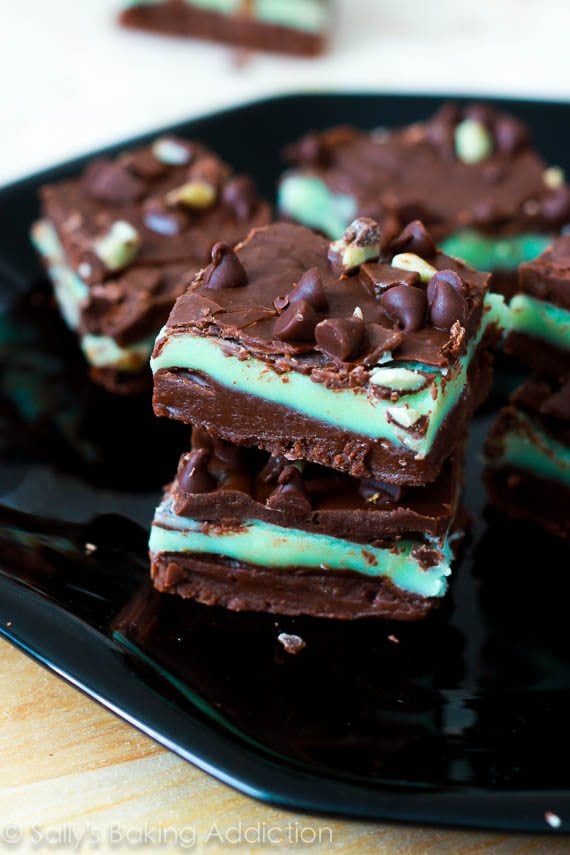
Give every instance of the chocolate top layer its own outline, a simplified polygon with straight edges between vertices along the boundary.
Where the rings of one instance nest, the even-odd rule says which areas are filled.
[[[515,390],[511,397],[511,403],[527,413],[540,422],[547,433],[564,444],[570,444],[570,378],[559,380],[543,377],[535,373],[528,380]]]
[[[384,359],[410,360],[441,368],[456,362],[479,327],[489,275],[480,273],[437,251],[423,259],[413,252],[418,247],[431,246],[420,223],[413,224],[419,235],[409,237],[409,228],[392,243],[376,249],[377,260],[371,260],[348,272],[336,272],[339,258],[355,260],[362,249],[373,254],[374,247],[360,247],[348,238],[330,245],[324,238],[303,227],[283,222],[253,231],[236,250],[236,260],[247,276],[247,284],[233,287],[230,273],[226,288],[209,287],[213,266],[200,272],[176,304],[168,320],[167,335],[187,332],[220,338],[227,353],[239,356],[240,348],[271,364],[278,371],[297,370],[332,388],[367,385],[372,370]],[[395,246],[401,259],[403,243],[408,261],[427,270],[423,281],[416,271],[394,267]],[[383,396],[389,394],[379,386],[374,386],[371,393]],[[161,339],[154,350],[157,357],[166,338]]]
[[[399,228],[410,219],[419,218],[428,226],[437,240],[466,227],[506,234],[532,230],[547,231],[556,230],[570,218],[570,189],[559,175],[547,174],[545,163],[532,146],[529,130],[516,119],[487,105],[473,105],[462,109],[449,102],[427,121],[398,130],[367,133],[346,126],[308,135],[285,150],[285,156],[305,174],[320,178],[335,193],[350,195],[356,199],[358,215],[374,217],[386,227]],[[460,127],[466,119],[470,121],[466,135]],[[473,133],[473,121],[480,127]],[[457,153],[463,149],[463,159]]]
[[[522,292],[544,301],[549,302],[562,308],[570,310],[570,234],[556,239],[551,246],[536,259],[532,262],[521,265],[519,269],[519,287]]]
[[[247,519],[256,519],[279,525],[351,539],[372,541],[377,538],[425,533],[435,536],[444,536],[456,513],[461,474],[459,455],[445,463],[437,480],[419,488],[403,488],[370,479],[358,479],[315,464],[293,463],[285,458],[271,457],[265,452],[237,447],[210,437],[206,432],[194,429],[192,451],[181,457],[176,479],[170,488],[176,513],[183,517],[215,522],[227,527]]]
[[[245,236],[251,227],[270,222],[270,207],[258,197],[251,178],[235,175],[223,161],[199,143],[170,137],[157,140],[153,145],[121,154],[114,160],[101,158],[91,162],[80,179],[68,180],[40,189],[44,213],[55,227],[70,265],[91,288],[90,297],[82,314],[82,332],[111,335],[122,346],[157,330],[164,321],[175,298],[179,293],[182,274],[189,271],[193,274],[208,261],[212,246],[218,239],[234,244]],[[136,247],[112,265],[98,247],[117,223],[126,223],[135,230]],[[125,249],[118,240],[110,252]]]

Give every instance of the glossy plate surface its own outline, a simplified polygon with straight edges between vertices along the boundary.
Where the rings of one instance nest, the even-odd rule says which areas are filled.
[[[85,160],[79,160],[0,190],[0,632],[33,656],[185,758],[246,793],[294,809],[398,821],[550,832],[544,812],[551,811],[570,823],[569,735],[570,681],[567,606],[570,590],[567,549],[529,526],[509,523],[485,509],[478,456],[484,434],[514,379],[505,365],[498,370],[493,396],[473,425],[469,453],[466,504],[476,523],[445,608],[423,624],[402,626],[378,622],[341,623],[230,613],[156,596],[147,582],[146,532],[162,486],[172,475],[180,452],[188,447],[189,429],[153,419],[149,399],[116,399],[89,383],[76,343],[60,321],[28,241],[27,228],[37,214],[37,185],[76,173]],[[269,100],[165,129],[205,141],[239,170],[256,174],[263,194],[273,197],[281,147],[309,129],[347,122],[366,127],[398,125],[430,115],[440,98],[363,95],[307,95]],[[569,168],[570,106],[521,102],[506,105],[534,127],[539,144],[550,161]],[[280,631],[297,632],[308,642],[298,657],[285,654],[276,638]]]

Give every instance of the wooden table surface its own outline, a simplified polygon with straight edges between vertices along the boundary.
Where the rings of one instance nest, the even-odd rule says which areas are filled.
[[[0,640],[0,852],[72,851],[78,835],[84,834],[79,852],[119,852],[146,851],[154,853],[195,852],[310,852],[385,853],[389,855],[409,855],[497,853],[569,853],[570,841],[564,838],[511,836],[489,833],[470,833],[332,820],[287,813],[240,795],[177,757],[107,711],[6,643]],[[255,835],[260,828],[277,842],[264,845],[243,842],[246,831]]]

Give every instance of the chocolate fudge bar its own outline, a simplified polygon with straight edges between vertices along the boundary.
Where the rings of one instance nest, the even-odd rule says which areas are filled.
[[[156,343],[152,359],[155,413],[195,425],[231,443],[260,447],[276,455],[312,461],[360,477],[372,477],[396,484],[420,485],[435,479],[443,462],[462,437],[474,409],[488,389],[491,372],[486,337],[495,334],[505,304],[501,295],[486,295],[488,277],[437,251],[429,233],[417,221],[384,246],[376,222],[362,218],[353,223],[340,241],[332,242],[302,226],[282,223],[254,230],[235,252],[221,242],[213,248],[211,264],[198,274],[178,301]]]
[[[126,26],[166,35],[187,36],[216,41],[243,48],[305,56],[313,56],[322,53],[326,45],[331,15],[331,0],[221,0],[134,0],[130,0],[120,16],[120,22]]]
[[[373,616],[411,621],[425,616],[444,597],[451,568],[453,533],[461,478],[460,451],[444,465],[438,479],[427,487],[401,488],[371,479],[357,479],[317,465],[291,461],[262,452],[235,447],[195,429],[191,452],[182,456],[174,483],[168,488],[154,518],[150,541],[152,576],[158,590],[231,609],[348,619]]]
[[[533,369],[557,377],[570,374],[570,236],[559,237],[536,261],[521,265],[519,272],[519,292],[510,302],[511,321],[510,332],[505,341],[505,351],[515,356]]]
[[[429,120],[396,130],[366,132],[343,126],[320,133],[311,133],[286,149],[285,156],[294,166],[280,181],[279,205],[282,215],[337,239],[355,216],[371,216],[386,227],[398,229],[410,219],[419,218],[425,223],[444,252],[463,259],[477,269],[493,271],[493,287],[509,295],[516,282],[516,269],[520,263],[535,258],[570,219],[570,189],[560,168],[547,166],[532,145],[528,128],[516,119],[487,105],[471,105],[462,109],[448,102]]]
[[[140,373],[147,365],[155,337],[180,292],[184,273],[195,272],[207,263],[213,243],[220,239],[232,244],[246,236],[251,227],[270,222],[270,207],[258,198],[253,182],[246,176],[233,174],[228,166],[200,143],[164,136],[149,146],[124,153],[114,160],[99,158],[90,163],[81,177],[41,188],[43,218],[32,227],[32,239],[50,275],[61,311],[69,327],[76,330],[94,378],[114,391],[133,392],[149,379]]]
[[[511,516],[534,521],[552,533],[562,537],[570,537],[570,378],[560,381],[534,374],[513,394],[510,404],[503,410],[488,437],[485,450],[487,462],[485,477],[491,500],[494,505]]]

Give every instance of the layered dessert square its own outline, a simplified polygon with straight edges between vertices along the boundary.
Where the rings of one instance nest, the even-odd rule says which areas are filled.
[[[563,537],[570,537],[570,379],[558,380],[536,374],[531,377],[513,394],[510,404],[501,413],[487,438],[485,478],[492,503],[509,516],[534,521],[553,534]]]
[[[566,235],[559,238],[533,262],[521,265],[519,271],[518,292],[512,299],[509,306],[511,314],[510,332],[505,341],[505,350],[535,370],[557,377],[570,374],[570,236]]]
[[[437,251],[430,235],[419,222],[410,223],[401,234],[385,243],[376,222],[363,218],[354,222],[339,241],[332,242],[304,227],[284,222],[255,230],[234,250],[220,242],[212,249],[212,263],[195,277],[178,301],[156,343],[152,358],[155,414],[190,423],[234,444],[259,447],[274,455],[314,462],[361,477],[372,477],[395,484],[419,485],[434,480],[465,431],[475,407],[485,395],[492,375],[488,346],[503,320],[504,302],[500,295],[486,295],[489,277]]]
[[[161,591],[232,609],[347,619],[375,616],[409,621],[422,618],[440,602],[448,588],[461,478],[461,450],[445,464],[435,482],[423,488],[402,488],[372,479],[357,479],[322,467],[233,446],[195,429],[192,450],[181,457],[175,482],[168,488],[156,512],[151,533],[150,546],[154,584]]]
[[[208,260],[213,243],[221,238],[233,244],[244,237],[253,226],[270,222],[270,207],[259,198],[251,178],[233,174],[229,166],[200,143],[163,136],[150,145],[121,154],[115,159],[97,158],[88,165],[81,177],[41,188],[42,219],[33,225],[32,238],[52,281],[55,295],[67,325],[76,331],[94,378],[114,391],[130,392],[149,382],[141,373],[147,366],[156,333],[164,323],[180,290],[184,273],[198,271]]]
[[[166,35],[186,36],[216,41],[243,48],[305,56],[319,55],[326,46],[332,12],[330,0],[129,0],[120,16],[120,22],[126,26]]]
[[[344,126],[308,135],[284,151],[292,167],[282,178],[279,191],[279,209],[284,216],[337,239],[356,216],[370,216],[388,228],[398,229],[411,219],[421,218],[445,253],[459,257],[476,268],[494,272],[493,287],[509,295],[516,284],[517,265],[537,257],[570,218],[570,191],[561,169],[548,166],[532,145],[529,129],[517,119],[488,105],[475,104],[462,108],[448,102],[428,120],[399,129],[367,132]]]

